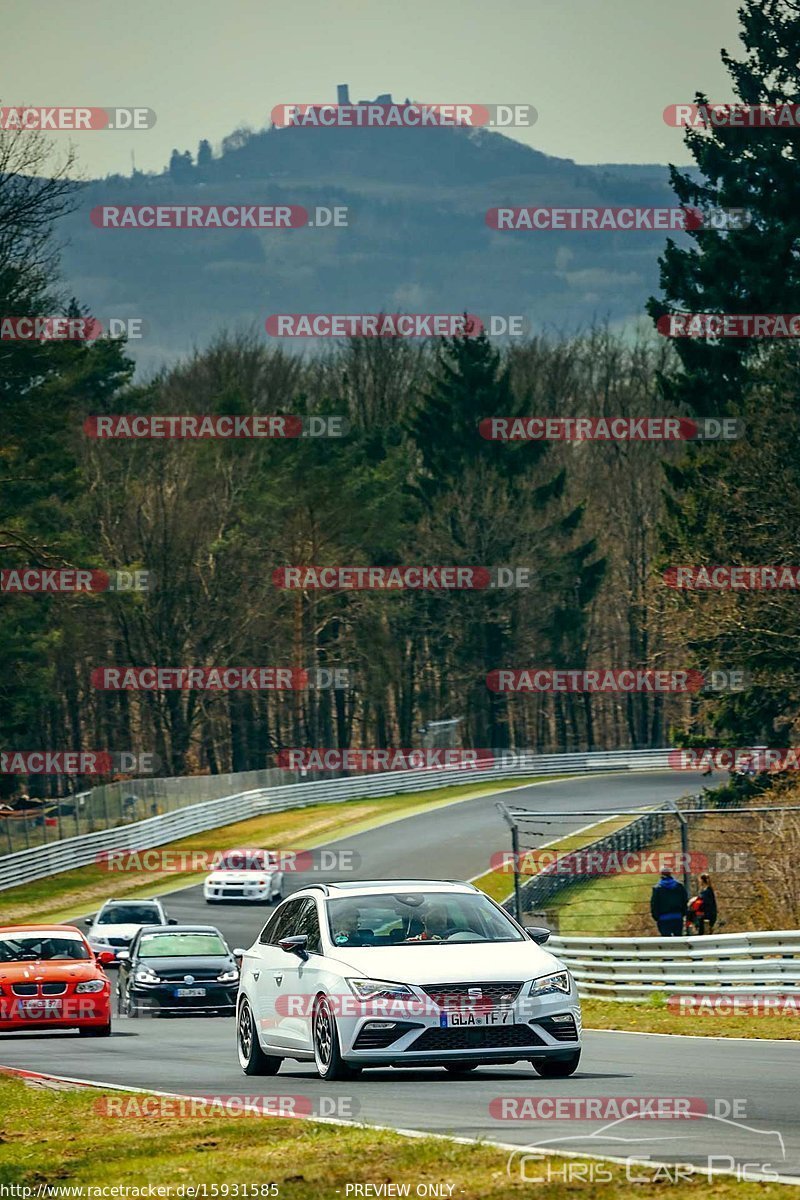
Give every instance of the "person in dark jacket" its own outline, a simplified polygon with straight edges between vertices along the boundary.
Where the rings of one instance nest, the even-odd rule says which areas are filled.
[[[698,934],[712,933],[717,919],[717,906],[715,894],[708,874],[700,874],[700,880],[702,887],[697,896],[702,903],[702,909],[699,915],[698,928]]]
[[[665,868],[660,871],[661,879],[651,892],[651,915],[656,922],[661,936],[680,936],[683,931],[683,924],[688,902],[688,894],[683,884],[675,880],[671,870]]]

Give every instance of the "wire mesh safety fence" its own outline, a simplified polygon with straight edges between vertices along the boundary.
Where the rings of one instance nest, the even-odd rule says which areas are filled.
[[[525,923],[543,923],[559,934],[634,937],[663,933],[686,934],[800,928],[800,880],[796,867],[800,850],[800,805],[768,806],[732,789],[722,789],[720,794],[706,793],[645,812],[538,811],[501,807],[511,831],[511,853],[506,852],[500,868],[508,872],[510,896],[504,905]]]

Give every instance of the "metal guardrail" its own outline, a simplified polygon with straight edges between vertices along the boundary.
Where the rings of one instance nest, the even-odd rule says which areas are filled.
[[[566,937],[551,936],[546,946],[573,972],[581,996],[618,1000],[643,1000],[657,993],[672,995],[702,994],[707,991],[725,989],[725,994],[782,993],[796,989],[800,1000],[800,930],[690,936],[675,938],[653,937],[632,938]]]
[[[250,788],[114,827],[49,842],[0,857],[0,890],[95,862],[104,850],[144,850],[253,816],[323,803],[339,803],[366,797],[382,797],[464,783],[521,777],[667,768],[670,749],[653,750],[588,752],[544,755],[524,755],[511,752],[477,768],[432,768],[416,771],[398,771],[304,782],[297,773],[292,782],[276,786]],[[291,773],[280,771],[284,779]],[[255,773],[245,773],[249,781]]]

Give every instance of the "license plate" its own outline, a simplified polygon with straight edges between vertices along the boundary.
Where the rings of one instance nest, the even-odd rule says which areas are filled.
[[[39,1019],[56,1018],[62,1015],[62,999],[34,999],[24,1000],[20,999],[17,1003],[19,1016],[30,1019]]]
[[[176,997],[201,997],[206,995],[206,989],[202,987],[195,988],[186,987],[174,989]]]
[[[440,1021],[440,1026],[454,1028],[458,1027],[497,1026],[510,1025],[514,1023],[514,1013],[510,1010],[492,1010],[484,1012],[450,1012],[442,1014]]]

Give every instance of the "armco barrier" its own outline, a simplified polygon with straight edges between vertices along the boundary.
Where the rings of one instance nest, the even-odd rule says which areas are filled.
[[[796,989],[800,1001],[800,931],[786,931],[739,933],[672,938],[656,937],[628,938],[568,937],[551,936],[546,945],[573,973],[581,996],[617,1000],[644,1000],[656,993],[671,995],[713,993],[784,993]]]
[[[102,850],[142,850],[254,816],[322,803],[338,803],[365,797],[381,797],[463,783],[522,777],[667,768],[670,749],[630,751],[608,751],[554,755],[517,755],[481,769],[450,768],[387,772],[258,788],[187,806],[160,815],[73,838],[67,838],[0,857],[0,890],[35,880],[63,871],[95,862]]]

